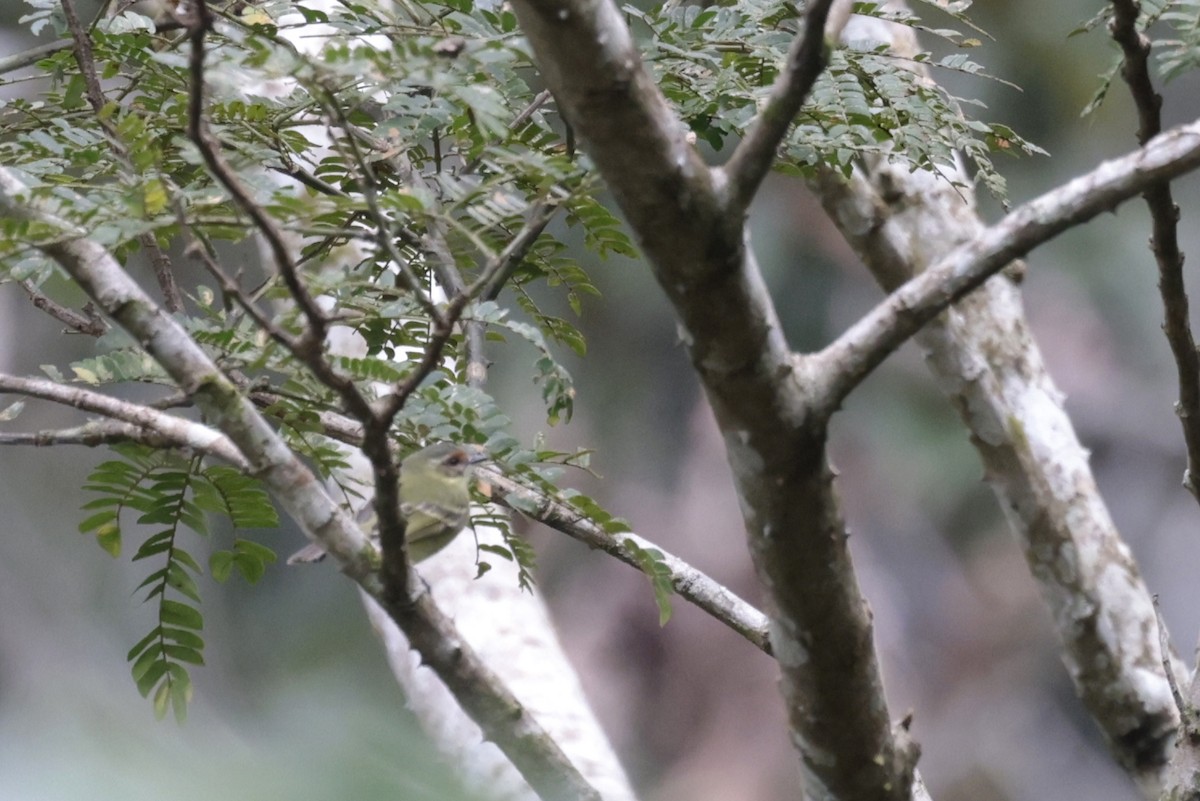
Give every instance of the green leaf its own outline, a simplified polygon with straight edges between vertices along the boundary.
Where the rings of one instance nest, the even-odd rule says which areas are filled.
[[[79,523],[78,529],[80,533],[88,533],[105,526],[111,521],[115,521],[118,517],[118,511],[111,509],[105,509],[86,518]],[[100,499],[107,501],[112,499]]]
[[[179,593],[199,603],[200,599],[199,591],[195,581],[179,562],[172,562],[168,565],[166,583]]]
[[[164,651],[166,656],[178,661],[199,665],[204,665],[203,657],[198,649],[180,645],[166,645]]]
[[[234,566],[248,583],[252,584],[256,583],[261,578],[265,571],[265,566],[262,561],[254,557],[243,554],[236,554],[233,559]]]
[[[204,643],[203,639],[190,630],[167,627],[162,627],[157,634],[166,640],[200,651],[203,649]]]
[[[164,719],[172,700],[171,693],[171,682],[164,681],[157,686],[152,703],[153,708],[156,719],[160,720]]]
[[[131,672],[134,679],[139,682],[156,663],[160,661],[163,653],[163,645],[158,639],[159,633],[157,629],[150,634],[154,641],[142,649],[131,667]]]
[[[114,523],[100,527],[96,532],[96,540],[98,545],[113,558],[119,557],[121,551],[122,541],[122,533],[120,527]]]
[[[274,562],[278,559],[276,553],[268,547],[250,540],[243,539],[239,539],[234,543],[235,550],[248,557],[254,558],[265,564],[269,564]]]
[[[134,592],[147,586],[154,585],[161,591],[161,587],[168,573],[168,567],[164,567],[151,573],[146,577],[135,587]]]
[[[134,677],[136,686],[140,694],[144,697],[148,697],[150,692],[163,677],[167,671],[168,663],[164,660],[160,659],[151,663],[145,671],[140,676],[136,675]]]
[[[220,583],[225,583],[228,579],[232,570],[234,555],[232,551],[224,550],[214,552],[210,555],[209,562],[209,567],[210,573],[214,580]]]
[[[501,546],[486,544],[479,544],[478,550],[499,556],[509,561],[514,561],[514,555],[506,548]]]
[[[127,661],[131,661],[140,654],[154,641],[160,637],[160,631],[156,628],[148,634],[134,646],[131,648],[126,657]]]
[[[139,561],[170,550],[173,544],[173,540],[175,531],[168,529],[156,533],[144,541],[132,558],[132,561]]]
[[[664,555],[656,549],[642,549],[633,540],[626,538],[622,543],[634,556],[640,568],[649,578],[659,612],[659,626],[665,626],[672,614],[671,596],[674,592],[669,568],[663,561]]]
[[[160,618],[163,624],[198,630],[203,630],[203,619],[198,610],[185,604],[164,598],[161,605]]]

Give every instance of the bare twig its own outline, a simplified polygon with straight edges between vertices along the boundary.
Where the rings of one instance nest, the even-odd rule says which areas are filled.
[[[440,225],[431,220],[425,240],[426,249],[430,252],[434,274],[446,294],[452,297],[466,294],[468,289],[456,263],[455,258]],[[489,363],[485,351],[485,330],[482,323],[469,319],[462,322],[466,364],[465,369],[468,385],[479,388],[486,384]],[[423,179],[414,171],[414,181],[424,183]]]
[[[823,32],[833,0],[816,0],[807,5],[803,33],[795,38],[786,61],[763,107],[723,169],[729,181],[729,200],[731,208],[740,214],[745,212],[776,158],[776,151],[828,60],[828,46]]]
[[[152,430],[180,446],[214,454],[228,462],[242,466],[246,464],[245,460],[223,435],[211,428],[143,405],[117,399],[89,389],[67,386],[53,381],[0,374],[0,393],[19,394],[43,399],[95,413],[145,429]]]
[[[454,326],[460,318],[470,300],[470,296],[464,293],[455,295],[443,310],[440,322],[434,322],[422,358],[412,372],[404,379],[393,386],[391,392],[383,397],[376,405],[376,414],[382,425],[390,426],[391,422],[423,380],[435,369],[440,362],[442,352],[453,335]]]
[[[655,549],[663,554],[662,563],[669,569],[671,585],[680,596],[739,634],[756,647],[768,654],[772,654],[766,616],[713,579],[655,544],[631,532],[612,535],[568,505],[522,484],[493,468],[476,468],[477,475],[495,491],[493,498],[591,547],[600,549],[621,561],[640,570],[641,566],[636,554],[629,546],[630,542],[640,550]]]
[[[238,282],[224,270],[209,251],[208,247],[195,234],[187,222],[185,213],[181,206],[177,206],[177,213],[182,230],[192,239],[187,248],[188,253],[199,259],[211,275],[217,280],[226,296],[230,298],[264,331],[273,339],[291,352],[296,353],[301,347],[297,339],[274,323],[257,305],[253,298],[247,296]]]
[[[149,258],[158,284],[162,292],[164,304],[168,311],[174,313],[183,310],[183,297],[174,278],[173,267],[171,260],[159,245],[157,238],[153,233],[149,232],[139,235],[138,240]]]
[[[1102,164],[1094,170],[1019,207],[1002,220],[900,287],[816,356],[809,368],[825,377],[823,408],[833,411],[843,398],[890,354],[932,318],[1019,256],[1067,229],[1112,208],[1157,183],[1200,167],[1200,121],[1167,132],[1131,154]]]
[[[1162,658],[1161,662],[1173,700],[1179,713],[1183,726],[1190,727],[1195,730],[1194,712],[1189,711],[1188,706],[1180,690],[1174,671],[1170,655],[1172,651],[1166,626],[1161,613],[1158,594],[1154,594],[1152,598],[1157,625],[1158,637]]]
[[[82,313],[61,305],[41,292],[31,280],[21,280],[21,285],[35,307],[60,321],[73,331],[95,337],[101,336],[108,330],[108,326],[89,304]]]
[[[0,445],[18,445],[40,447],[71,445],[94,447],[132,442],[159,449],[182,447],[178,442],[152,429],[114,420],[101,420],[70,428],[29,432],[0,433]],[[233,464],[244,469],[243,462]],[[241,458],[234,447],[232,453]]]
[[[1190,323],[1189,304],[1183,273],[1184,257],[1179,246],[1178,234],[1179,210],[1173,199],[1169,181],[1161,181],[1146,188],[1142,195],[1151,213],[1153,233],[1150,243],[1158,267],[1159,277],[1158,284],[1164,310],[1163,328],[1175,361],[1179,390],[1176,412],[1181,421],[1187,454],[1187,465],[1182,484],[1200,502],[1200,360]],[[1112,0],[1113,15],[1109,30],[1123,51],[1122,75],[1134,100],[1139,119],[1138,142],[1143,146],[1162,131],[1161,110],[1162,98],[1154,89],[1149,70],[1150,43],[1137,26],[1140,4],[1131,0]]]
[[[54,42],[39,45],[22,52],[0,58],[0,74],[5,74],[34,64],[40,60],[73,47],[75,42],[65,39]]]
[[[553,97],[549,90],[541,90],[530,102],[527,106],[515,116],[508,126],[510,131],[516,131],[539,109]],[[482,163],[482,155],[472,160],[463,166],[462,173],[467,174],[475,172]]]
[[[90,40],[79,19],[72,0],[60,0],[61,7],[74,44],[74,56],[84,79],[85,91],[93,110],[98,112],[105,104],[103,94],[95,68],[95,62]],[[102,121],[101,124],[108,128],[108,124]]]

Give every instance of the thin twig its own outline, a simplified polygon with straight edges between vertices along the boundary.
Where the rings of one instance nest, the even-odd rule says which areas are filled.
[[[559,209],[561,204],[550,202],[543,202],[536,205],[531,211],[524,226],[502,251],[496,255],[484,272],[491,275],[480,288],[479,295],[483,300],[495,300]]]
[[[442,312],[441,321],[434,321],[422,358],[414,370],[403,380],[394,384],[390,392],[377,402],[375,411],[378,418],[386,426],[390,426],[391,422],[420,384],[439,364],[443,350],[453,335],[454,325],[458,322],[470,300],[470,295],[463,293],[453,297]]]
[[[61,7],[74,44],[74,55],[84,81],[86,95],[94,111],[99,112],[105,104],[103,93],[95,67],[94,55],[90,40],[79,19],[72,0],[60,0]],[[100,123],[107,131],[111,131],[111,125],[101,118]]]
[[[803,32],[795,38],[789,51],[786,63],[772,88],[764,106],[724,167],[730,185],[729,202],[732,209],[740,213],[746,210],[775,160],[777,149],[826,64],[828,55],[824,32],[826,22],[833,0],[816,0],[807,8]]]
[[[494,492],[493,499],[581,542],[604,551],[619,560],[641,571],[641,564],[630,542],[639,550],[655,549],[664,555],[660,562],[668,568],[671,585],[680,596],[728,627],[768,655],[772,655],[766,616],[713,579],[655,544],[631,532],[611,534],[569,505],[518,482],[493,468],[479,467],[476,472],[483,482],[491,486]]]
[[[139,235],[138,240],[149,258],[155,274],[155,278],[162,292],[164,304],[167,310],[173,313],[183,310],[183,297],[174,278],[173,267],[170,257],[163,251],[154,233],[148,232]]]
[[[440,361],[441,354],[452,335],[454,326],[459,320],[469,302],[502,271],[509,266],[512,255],[531,244],[536,235],[529,237],[535,227],[527,224],[523,230],[526,236],[519,235],[482,270],[478,278],[468,287],[466,292],[457,294],[451,299],[444,311],[440,321],[435,321],[421,361],[413,372],[403,381],[393,386],[391,393],[382,398],[376,405],[376,412],[379,420],[386,428],[419,385],[435,368]]]
[[[533,114],[552,98],[552,93],[548,90],[541,90],[530,102],[525,108],[520,111],[508,125],[509,131],[516,131],[527,121],[531,118]],[[481,155],[464,165],[461,171],[464,174],[470,174],[477,171],[483,160]]]
[[[395,224],[383,212],[379,205],[377,189],[378,183],[375,173],[359,146],[358,138],[363,138],[374,148],[386,149],[381,141],[354,125],[347,119],[340,106],[330,102],[327,111],[336,119],[337,123],[348,135],[345,139],[350,149],[353,161],[360,169],[359,180],[370,213],[376,224],[376,241],[387,253],[399,272],[402,279],[421,307],[436,324],[441,314],[424,289],[408,262],[396,248],[393,230]]]
[[[431,254],[434,274],[447,295],[453,297],[467,293],[468,288],[458,268],[453,254],[439,225],[431,220],[428,234],[425,239],[426,248]],[[482,388],[487,380],[489,363],[485,351],[485,328],[481,322],[469,319],[462,323],[465,357],[465,371],[468,385],[477,388]]]
[[[1164,672],[1173,700],[1180,715],[1180,719],[1183,726],[1190,729],[1189,733],[1195,733],[1195,717],[1194,710],[1190,710],[1180,690],[1174,671],[1171,658],[1171,647],[1165,623],[1162,617],[1158,594],[1153,594],[1152,599],[1157,625],[1162,668]]]
[[[101,336],[108,330],[108,326],[89,303],[83,313],[77,312],[58,303],[41,292],[33,282],[27,279],[19,282],[35,307],[60,321],[73,331],[95,337]]]
[[[1187,464],[1182,485],[1200,502],[1200,360],[1190,323],[1189,304],[1183,273],[1184,256],[1180,250],[1178,236],[1179,208],[1174,202],[1169,181],[1162,181],[1146,188],[1143,195],[1152,217],[1152,236],[1150,244],[1159,272],[1158,286],[1164,309],[1163,329],[1176,363],[1179,394],[1176,412],[1181,421],[1187,454]],[[1139,119],[1138,142],[1143,146],[1162,131],[1161,110],[1162,98],[1154,89],[1149,70],[1150,45],[1146,36],[1138,30],[1139,3],[1129,0],[1113,0],[1113,17],[1109,25],[1112,36],[1122,49],[1124,57],[1121,72],[1135,103]]]
[[[249,216],[267,244],[278,272],[294,301],[306,320],[307,326],[294,352],[329,386],[339,392],[347,402],[352,413],[365,419],[371,415],[369,404],[350,379],[339,374],[331,368],[321,352],[328,329],[328,320],[315,299],[304,284],[281,232],[268,214],[256,203],[240,180],[226,164],[212,139],[203,116],[205,73],[205,38],[213,20],[206,3],[202,1],[195,4],[194,18],[190,19],[189,36],[191,43],[189,63],[190,84],[189,93],[188,137],[198,149],[209,171],[231,196],[239,208]]]
[[[206,426],[139,404],[118,399],[89,389],[68,386],[46,379],[29,378],[0,374],[0,394],[16,394],[43,399],[82,410],[95,413],[139,427],[153,430],[182,446],[214,454],[231,463],[244,465],[244,460],[233,445],[219,432]]]
[[[274,323],[257,305],[253,298],[247,296],[238,282],[226,273],[210,252],[206,244],[197,237],[187,222],[182,207],[177,207],[181,228],[192,240],[187,247],[187,252],[200,260],[210,274],[217,280],[226,296],[232,299],[258,326],[290,352],[295,353],[300,349],[300,345],[294,337]]]

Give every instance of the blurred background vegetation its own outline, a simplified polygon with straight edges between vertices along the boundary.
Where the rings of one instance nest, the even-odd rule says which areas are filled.
[[[259,586],[204,584],[209,665],[193,672],[197,693],[186,725],[156,721],[129,678],[124,654],[148,627],[148,611],[132,593],[143,575],[75,533],[86,497],[79,488],[101,451],[8,449],[0,461],[0,799],[141,799],[447,799],[461,795],[409,717],[349,583],[328,566],[299,570],[273,566]],[[876,633],[893,717],[913,708],[924,776],[937,801],[1022,801],[1048,797],[1122,801],[1138,797],[1075,700],[1045,611],[955,414],[933,386],[915,347],[894,357],[855,394],[835,422],[833,451],[860,572],[876,618]],[[539,554],[541,585],[596,709],[646,800],[793,798],[798,773],[769,659],[682,602],[662,630],[645,577],[550,531],[525,527]],[[1200,563],[1199,510],[1180,485],[1184,448],[1173,412],[1174,372],[1163,336],[1145,209],[1131,203],[1035,251],[1024,286],[1028,313],[1116,520],[1185,652],[1200,630],[1193,566]],[[577,256],[604,294],[585,303],[586,359],[563,354],[577,381],[576,415],[570,425],[547,429],[536,388],[525,383],[527,351],[496,347],[490,387],[527,439],[542,431],[557,448],[594,447],[596,473],[564,476],[652,539],[759,603],[720,439],[677,338],[670,311],[643,265],[618,259],[600,262],[581,249]],[[971,54],[995,75],[1022,87],[958,75],[938,75],[957,95],[986,102],[985,118],[1009,124],[1051,156],[999,162],[1016,205],[1135,145],[1133,111],[1120,85],[1093,117],[1079,117],[1116,52],[1102,32],[1067,38],[1100,3],[980,0],[972,17],[994,37]],[[881,294],[801,184],[778,178],[762,194],[751,217],[754,240],[793,346],[818,348],[878,300]],[[82,355],[70,337],[57,337],[58,353],[33,348],[61,327],[8,286],[0,295],[0,369],[23,375]],[[1194,75],[1165,86],[1165,118],[1169,125],[1196,117],[1200,100]],[[1185,252],[1198,251],[1199,184],[1192,177],[1176,184]],[[15,22],[25,9],[14,0],[0,5],[0,55],[36,44]],[[291,529],[261,533],[260,540],[285,554],[302,539]],[[21,430],[50,423],[33,407],[20,417]],[[1004,210],[985,197],[981,214],[994,221]]]

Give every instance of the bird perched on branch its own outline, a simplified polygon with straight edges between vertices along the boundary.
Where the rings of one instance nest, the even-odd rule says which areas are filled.
[[[400,464],[399,508],[406,521],[406,540],[409,559],[415,564],[445,548],[468,523],[470,510],[470,466],[487,459],[488,452],[480,446],[466,446],[443,442],[430,445],[409,455]],[[314,542],[289,557],[287,564],[315,562],[324,558],[326,551]],[[374,523],[374,508],[369,505],[364,510],[367,519],[358,521]]]

